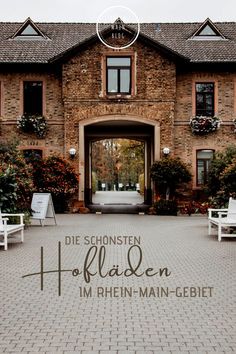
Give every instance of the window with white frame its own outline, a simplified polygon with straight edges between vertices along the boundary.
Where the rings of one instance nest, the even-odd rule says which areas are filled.
[[[197,186],[203,186],[207,184],[208,180],[208,176],[210,164],[214,154],[214,150],[206,149],[204,150],[198,150],[197,153]]]

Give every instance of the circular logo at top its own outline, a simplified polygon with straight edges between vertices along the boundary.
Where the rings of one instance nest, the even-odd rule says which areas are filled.
[[[111,6],[103,11],[99,16],[96,23],[96,30],[98,37],[103,44],[109,48],[119,50],[127,48],[133,44],[139,36],[140,30],[140,24],[139,20],[137,16],[132,10],[127,7],[123,6]]]

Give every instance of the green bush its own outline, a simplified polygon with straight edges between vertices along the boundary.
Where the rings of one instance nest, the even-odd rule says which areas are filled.
[[[220,176],[220,180],[222,188],[225,192],[226,195],[235,197],[236,195],[236,157],[233,161],[232,159],[232,163],[227,166],[221,174]]]
[[[77,191],[78,187],[79,179],[73,167],[63,158],[59,156],[50,156],[45,159],[37,159],[32,161],[33,167],[33,179],[35,188],[38,192],[42,192],[51,193],[56,211],[59,212],[64,212],[67,207],[67,203],[70,197]]]
[[[24,212],[29,214],[32,195],[32,193],[34,190],[32,178],[32,168],[26,164],[22,154],[17,149],[17,144],[9,143],[7,144],[0,144],[0,202],[2,211],[10,213],[19,212]]]
[[[210,196],[215,197],[220,190],[221,190],[223,186],[222,184],[223,180],[221,180],[221,175],[227,167],[227,166],[231,165],[232,161],[236,158],[236,146],[232,146],[227,148],[224,152],[221,152],[215,153],[209,169],[208,178],[207,190]]]
[[[219,208],[227,206],[228,201],[230,196],[236,198],[236,146],[230,146],[225,151],[216,153],[211,163],[209,171],[208,182],[207,187],[207,191],[210,197],[210,202],[214,207]]]
[[[154,163],[151,168],[151,177],[155,183],[156,190],[158,191],[158,195],[163,199],[170,199],[175,197],[176,190],[182,183],[186,183],[191,181],[191,175],[186,165],[178,158],[170,158],[168,157]]]
[[[7,167],[3,165],[1,166],[0,167],[0,207],[2,211],[7,212],[11,212],[12,208],[17,204],[17,196],[16,192],[17,188],[15,172],[14,171],[10,166]]]
[[[153,206],[155,211],[157,215],[169,215],[176,216],[177,214],[178,209],[177,206],[177,202],[174,200],[170,200],[160,199],[159,201],[155,202]]]

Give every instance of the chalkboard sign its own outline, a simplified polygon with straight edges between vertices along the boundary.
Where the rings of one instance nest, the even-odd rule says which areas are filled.
[[[47,218],[54,218],[55,223],[56,225],[56,220],[54,208],[52,198],[50,193],[34,193],[33,196],[31,204],[32,214],[32,219],[38,219],[43,227],[43,221]]]

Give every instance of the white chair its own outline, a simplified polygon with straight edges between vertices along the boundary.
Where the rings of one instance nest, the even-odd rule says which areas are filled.
[[[20,233],[20,241],[24,243],[24,225],[23,220],[24,214],[15,214],[1,213],[1,209],[0,212],[0,246],[4,246],[4,250],[8,250],[8,238],[13,237],[14,237],[14,234],[19,233]],[[19,217],[19,223],[17,224],[9,224],[7,223],[8,219],[8,217],[12,217],[11,216],[15,217]]]
[[[236,230],[236,200],[230,198],[229,201],[228,209],[208,209],[208,234],[211,235],[212,233],[212,229],[213,227],[217,227],[218,231],[218,241],[221,241],[222,237],[236,237],[236,233],[232,233],[232,231]],[[216,216],[212,216],[215,212]]]

